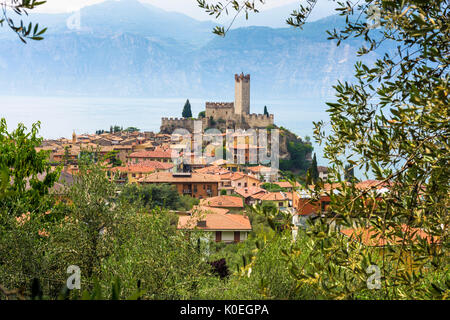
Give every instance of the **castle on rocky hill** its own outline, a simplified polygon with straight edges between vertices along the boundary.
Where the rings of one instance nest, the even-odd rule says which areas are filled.
[[[206,102],[205,117],[201,119],[202,123],[204,129],[209,128],[217,128],[223,131],[227,129],[249,129],[266,128],[274,124],[274,115],[250,114],[250,75],[236,75],[235,76],[235,102]],[[161,132],[171,134],[176,128],[183,128],[193,132],[194,130],[194,119],[176,118],[162,118]]]

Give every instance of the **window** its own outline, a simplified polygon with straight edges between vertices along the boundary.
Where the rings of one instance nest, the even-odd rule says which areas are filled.
[[[283,204],[283,202],[279,202],[279,207],[283,207],[284,202]]]
[[[241,185],[241,183],[238,183],[239,188]]]

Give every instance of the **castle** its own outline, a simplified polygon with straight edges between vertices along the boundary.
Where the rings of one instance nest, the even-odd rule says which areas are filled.
[[[215,127],[223,131],[227,129],[249,129],[266,128],[274,124],[274,115],[250,114],[250,75],[236,75],[235,76],[235,102],[206,102],[205,111],[205,116],[202,120],[203,129]],[[193,132],[194,130],[194,119],[176,118],[162,118],[161,133],[171,133],[178,128],[183,128]]]

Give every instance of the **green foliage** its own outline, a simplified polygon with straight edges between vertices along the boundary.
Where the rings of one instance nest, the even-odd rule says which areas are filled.
[[[140,129],[135,127],[129,127],[123,130],[122,131],[130,133],[136,132],[140,132]]]
[[[277,192],[284,191],[284,189],[279,186],[279,185],[271,183],[262,183],[260,187],[270,192]]]
[[[107,153],[104,158],[104,161],[109,161],[109,163],[111,163],[113,167],[118,167],[122,166],[122,162],[119,158],[118,155],[119,151],[118,150],[114,150]]]
[[[204,111],[202,111],[198,114],[198,118],[201,119],[202,119],[206,117],[206,112]]]
[[[42,141],[37,135],[40,127],[40,123],[33,124],[31,132],[26,132],[26,128],[23,124],[19,124],[17,129],[11,132],[7,130],[6,120],[2,118],[0,121],[0,201],[1,215],[10,214],[21,214],[31,210],[47,210],[44,203],[49,191],[57,180],[59,176],[59,170],[52,170],[48,160],[48,152],[42,151],[37,152],[35,148],[39,147]]]
[[[46,32],[47,28],[40,29],[38,24],[29,23],[28,26],[24,24],[23,20],[20,20],[20,25],[15,22],[10,16],[11,11],[20,16],[24,15],[28,16],[28,12],[33,9],[47,2],[46,1],[28,0],[1,0],[0,5],[5,10],[2,10],[2,16],[0,16],[0,26],[2,26],[5,22],[11,30],[16,33],[20,40],[24,43],[26,43],[26,39],[34,40],[38,41],[43,39],[42,35]]]
[[[264,115],[269,116],[269,115],[268,111],[267,106],[264,106]]]
[[[308,170],[306,180],[307,185],[315,184],[317,183],[319,179],[319,175],[317,163],[316,154],[314,153],[313,159],[310,167]]]
[[[185,118],[192,118],[191,103],[190,105],[189,99],[188,99],[185,104],[182,112],[182,117]]]
[[[448,100],[449,64],[448,45],[449,7],[446,0],[427,1],[415,0],[404,1],[367,0],[354,3],[340,2],[336,11],[347,19],[342,30],[329,30],[329,40],[337,40],[337,45],[352,38],[365,40],[357,55],[371,54],[383,44],[397,49],[379,58],[371,66],[358,62],[355,66],[355,77],[353,82],[339,82],[335,87],[336,101],[327,103],[330,120],[327,126],[321,121],[315,124],[314,136],[317,142],[324,145],[325,156],[332,165],[330,179],[342,182],[342,175],[346,173],[344,165],[349,163],[363,172],[369,173],[379,181],[376,185],[363,190],[355,187],[355,180],[349,185],[342,183],[340,193],[328,193],[331,199],[330,209],[311,224],[306,234],[309,251],[305,261],[296,261],[297,249],[293,247],[281,255],[288,260],[289,269],[296,280],[296,291],[313,289],[317,297],[341,299],[448,299],[450,293],[448,278],[448,199],[449,191]],[[387,243],[379,248],[360,244],[361,240],[348,241],[334,226],[341,228],[369,228],[375,235],[371,238],[383,237]],[[302,28],[317,1],[308,1],[307,5],[292,13],[287,23]],[[369,290],[367,284],[368,277],[367,268],[370,264],[378,266],[382,274],[380,290]],[[200,0],[198,5],[213,15],[229,14],[223,4],[216,1],[212,5]],[[230,11],[256,12],[255,1],[234,1]],[[437,244],[416,237],[418,229],[435,238]],[[313,198],[324,192],[322,183],[318,181]],[[373,191],[377,188],[388,187],[390,192],[377,194]],[[280,160],[280,168],[289,168],[294,164]],[[217,27],[215,33],[225,35],[225,28]],[[288,145],[289,151],[299,152],[294,146]],[[380,15],[372,22],[374,11]],[[246,270],[254,266],[252,261]]]
[[[121,198],[131,204],[148,208],[153,208],[157,207],[170,209],[173,210],[190,210],[194,205],[198,204],[199,200],[188,196],[180,196],[174,186],[167,184],[152,184],[140,186],[140,185],[133,184],[124,186],[121,192]]]
[[[311,153],[313,149],[311,145],[307,144],[297,141],[288,141],[287,148],[291,158],[290,160],[286,160],[282,159],[280,161],[280,169],[284,171],[301,171],[305,172],[308,169],[309,163],[306,159],[306,156]]]

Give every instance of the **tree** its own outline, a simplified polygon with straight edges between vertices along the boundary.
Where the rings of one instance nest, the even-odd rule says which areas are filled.
[[[206,117],[206,112],[204,111],[202,111],[198,114],[198,118],[201,119],[202,119]]]
[[[0,121],[0,208],[2,208],[0,214],[9,214],[20,215],[30,210],[48,210],[44,207],[40,208],[43,200],[59,177],[59,170],[52,170],[48,158],[49,153],[42,150],[38,152],[36,148],[40,146],[42,142],[42,138],[37,138],[40,122],[33,124],[30,132],[26,132],[26,128],[23,124],[19,124],[17,129],[8,133],[6,121],[3,117]]]
[[[23,20],[20,20],[20,25],[15,22],[13,18],[11,18],[9,14],[13,12],[19,16],[25,15],[28,16],[28,11],[34,9],[39,6],[45,3],[45,1],[31,0],[0,0],[0,6],[2,9],[2,14],[0,17],[0,26],[2,26],[5,22],[11,30],[16,33],[20,40],[24,43],[26,43],[26,39],[34,40],[38,41],[43,39],[42,35],[46,32],[47,28],[40,29],[38,24],[32,25],[34,24],[30,22],[28,26],[24,25]]]
[[[124,130],[121,130],[129,133],[137,132],[140,132],[140,129],[135,127],[129,127]]]
[[[267,111],[267,106],[264,106],[264,115],[269,116],[268,109]]]
[[[182,116],[184,118],[192,118],[192,114],[191,107],[189,100],[190,99],[188,99],[185,104],[183,109]]]
[[[107,161],[112,164],[113,167],[118,167],[122,166],[122,162],[119,158],[118,156],[119,152],[118,150],[114,150],[109,152],[104,156],[104,161]]]
[[[449,145],[448,108],[449,66],[448,43],[449,8],[447,2],[442,0],[425,1],[415,0],[404,1],[366,0],[355,3],[339,1],[337,11],[346,18],[343,29],[329,31],[329,40],[337,40],[337,45],[351,38],[361,39],[364,43],[358,51],[359,56],[366,55],[386,44],[396,52],[387,52],[372,65],[357,62],[354,82],[339,82],[335,87],[336,101],[327,103],[331,122],[327,131],[323,121],[315,123],[315,140],[324,146],[324,155],[332,165],[330,177],[339,183],[339,192],[326,192],[331,200],[329,210],[311,224],[308,234],[313,250],[307,261],[289,264],[298,280],[297,291],[316,283],[315,289],[328,288],[326,295],[333,298],[346,299],[358,298],[409,299],[429,298],[446,299],[450,291],[446,275],[449,215],[448,202],[450,170],[448,164]],[[382,237],[385,241],[381,248],[375,249],[358,241],[348,241],[333,225],[345,228],[368,230],[374,234],[370,238]],[[345,162],[378,179],[375,185],[357,189],[354,181],[348,185],[341,180]],[[307,5],[292,13],[287,23],[302,28],[317,1],[308,1]],[[370,290],[367,285],[368,277],[367,271],[370,266],[378,267],[382,276],[380,290]],[[199,5],[212,14],[227,13],[227,3],[211,4],[199,0]],[[258,12],[253,1],[235,1],[232,7],[237,12]],[[324,192],[319,181],[313,193],[313,199]],[[290,260],[295,256],[298,249],[294,246],[285,256]],[[433,238],[419,240],[416,234],[420,231]],[[215,33],[225,35],[227,30],[217,26]],[[373,190],[382,189],[389,192],[377,193]]]
[[[172,185],[166,184],[152,184],[148,185],[139,186],[135,185],[128,185],[124,187],[121,194],[122,198],[128,202],[132,204],[139,205],[150,208],[158,207],[170,209],[175,210],[179,209],[182,205],[180,196],[177,191]]]
[[[316,155],[314,152],[314,154],[310,168],[308,169],[310,178],[312,183],[316,183],[318,181],[319,177],[319,175],[317,163]]]

